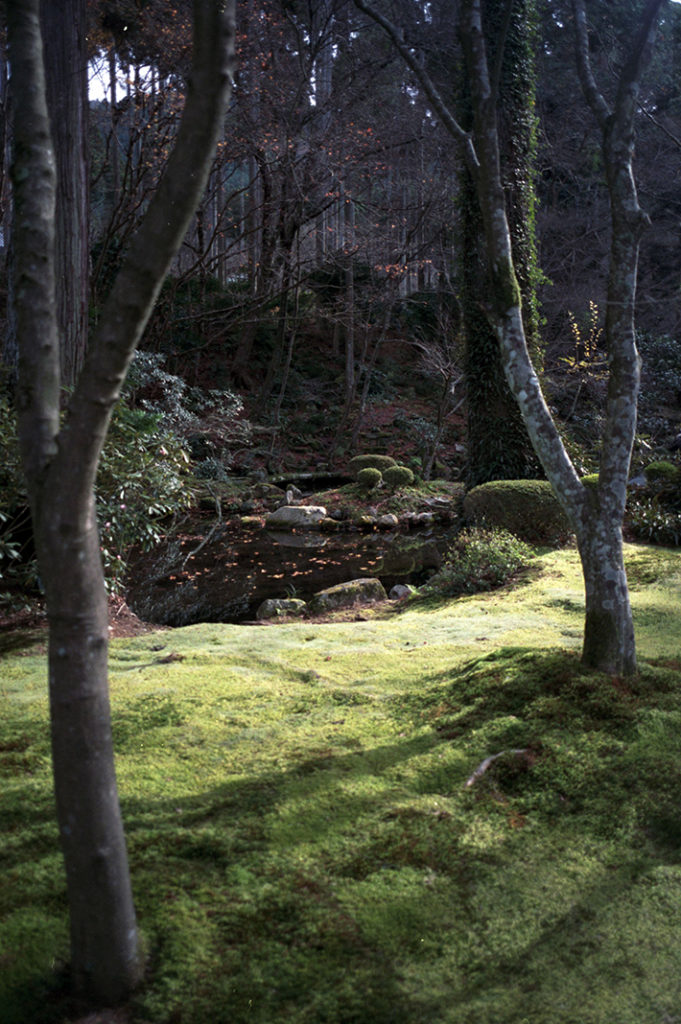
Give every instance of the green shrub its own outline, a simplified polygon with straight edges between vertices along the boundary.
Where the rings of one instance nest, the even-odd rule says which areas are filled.
[[[357,481],[360,486],[366,490],[370,490],[378,486],[382,479],[382,475],[379,469],[372,467],[366,467],[359,470],[357,477]]]
[[[637,494],[629,497],[625,515],[625,524],[628,533],[636,539],[649,543],[667,546],[679,546],[681,542],[681,511],[673,508],[666,508],[657,497],[651,497]]]
[[[101,455],[96,484],[97,508],[102,556],[108,589],[113,592],[120,590],[130,551],[136,545],[147,551],[159,542],[163,536],[162,521],[188,506],[191,500],[189,485],[188,459],[179,436],[165,427],[161,416],[141,409],[130,409],[124,400],[120,400],[114,411],[108,436]]]
[[[383,480],[391,489],[396,490],[397,488],[411,485],[414,481],[414,474],[410,468],[402,465],[389,466],[389,467],[383,471]]]
[[[188,505],[190,500],[188,461],[178,434],[167,427],[162,416],[142,408],[131,409],[125,399],[121,399],[114,410],[108,436],[102,453],[96,482],[97,510],[102,556],[107,586],[111,592],[120,590],[130,550],[135,544],[147,549],[160,541],[162,521]],[[27,591],[35,588],[37,576],[32,544],[24,539],[30,535],[30,518],[20,462],[14,414],[6,398],[0,395],[0,580],[4,586]]]
[[[506,530],[496,529],[470,528],[458,534],[441,568],[422,589],[425,594],[451,597],[489,590],[502,585],[529,563],[535,553],[530,546]]]
[[[356,456],[350,460],[349,467],[349,473],[357,479],[360,471],[366,468],[378,469],[382,473],[388,468],[397,465],[395,459],[389,456],[377,454],[366,454]]]
[[[464,517],[468,524],[506,530],[531,543],[559,543],[565,541],[572,531],[569,522],[548,481],[534,480],[506,480],[486,483],[470,490],[464,500]]]
[[[681,482],[681,468],[668,461],[661,460],[655,461],[646,466],[644,472],[648,484],[677,485]]]

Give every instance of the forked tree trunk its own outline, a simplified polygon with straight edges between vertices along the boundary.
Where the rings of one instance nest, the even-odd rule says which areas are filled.
[[[55,171],[46,101],[38,0],[7,0],[8,30],[15,101],[13,181],[16,216],[14,282],[19,358],[17,409],[22,457],[33,518],[39,569],[45,586],[49,629],[49,682],[54,774],[59,830],[66,870],[71,928],[71,964],[76,987],[98,1002],[109,1004],[125,999],[142,974],[125,841],[117,797],[110,722],[107,670],[108,622],[94,499],[94,485],[100,453],[125,374],[171,262],[179,248],[204,187],[223,120],[233,64],[233,4],[194,0],[194,59],[177,144],[103,309],[64,421],[60,426],[60,367],[55,288]]]

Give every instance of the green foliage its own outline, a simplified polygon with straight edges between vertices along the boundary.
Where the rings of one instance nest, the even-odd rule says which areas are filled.
[[[658,497],[648,497],[636,494],[630,497],[627,503],[625,522],[626,527],[630,535],[641,541],[668,546],[679,546],[681,542],[681,510],[665,508]]]
[[[490,590],[507,582],[526,566],[534,556],[532,548],[513,534],[503,529],[471,528],[459,533],[449,550],[442,567],[428,582],[423,589],[425,594],[451,597]]]
[[[395,490],[402,487],[411,485],[414,481],[414,474],[410,468],[402,465],[388,466],[383,472],[383,480],[391,489]]]
[[[155,353],[137,351],[131,365],[122,393],[127,404],[133,408],[139,408],[162,418],[164,425],[185,441],[188,449],[197,446],[202,457],[218,457],[226,469],[231,463],[233,447],[247,444],[250,437],[250,424],[242,418],[243,404],[241,397],[232,391],[215,389],[204,390],[187,385],[183,378],[168,372],[164,367],[165,357]]]
[[[381,471],[377,468],[371,466],[367,466],[358,470],[357,477],[357,482],[360,487],[367,490],[371,490],[375,488],[381,483],[382,477]]]
[[[681,542],[681,467],[667,460],[659,460],[648,464],[645,469],[646,483],[644,487],[631,488],[628,494],[625,518],[625,525],[629,533],[637,539],[651,543],[677,547]]]
[[[678,486],[681,482],[681,468],[673,463],[663,460],[652,462],[645,468],[645,473],[648,483],[653,485],[658,484],[663,486],[672,485]]]
[[[397,465],[396,460],[390,456],[378,454],[362,454],[354,457],[349,461],[348,469],[351,475],[358,479],[358,475],[361,470],[367,468],[373,468],[378,470],[382,473],[387,468]]]
[[[553,543],[565,541],[571,532],[569,522],[548,481],[543,480],[502,480],[483,484],[470,490],[464,500],[464,515],[468,523],[504,529],[531,543]]]
[[[188,459],[178,435],[167,428],[161,416],[142,409],[131,409],[122,399],[115,409],[106,443],[102,452],[97,477],[97,510],[103,561],[108,588],[114,593],[121,588],[129,554],[134,545],[148,550],[160,541],[163,534],[163,521],[189,505],[191,498],[189,486]]]
[[[30,536],[30,517],[26,492],[21,469],[15,417],[7,396],[0,391],[0,602],[16,602],[16,597],[2,588],[20,586],[28,572],[26,565],[22,563],[27,541]]]
[[[183,403],[188,391],[181,380],[164,372],[155,358],[143,355],[135,360],[121,399],[114,410],[108,436],[102,452],[96,483],[98,520],[106,584],[113,593],[121,588],[130,550],[135,544],[147,550],[161,539],[164,521],[188,505],[191,498],[188,460],[181,435],[183,429],[196,428],[197,414]],[[0,582],[16,591],[33,590],[38,582],[30,534],[30,517],[20,461],[14,414],[6,397],[0,396],[0,526]],[[154,398],[144,396],[153,393],[153,387],[158,389]],[[220,400],[208,396],[208,403]]]

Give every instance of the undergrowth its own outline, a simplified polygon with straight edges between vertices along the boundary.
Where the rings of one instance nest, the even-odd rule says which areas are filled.
[[[138,914],[148,958],[147,983],[127,1009],[126,1024],[537,1024],[668,1024],[680,1018],[681,813],[681,654],[677,623],[665,610],[679,607],[681,555],[646,548],[632,559],[632,598],[647,659],[635,679],[615,679],[581,669],[576,648],[581,621],[575,552],[555,552],[543,559],[543,575],[509,596],[495,592],[407,612],[392,620],[264,627],[197,626],[116,642],[112,649],[112,708],[119,780]],[[53,819],[43,652],[31,645],[5,658],[1,679],[0,1020],[5,1024],[64,1024],[83,1015],[60,994],[68,943],[64,879]],[[504,621],[516,623],[516,633],[494,634]]]

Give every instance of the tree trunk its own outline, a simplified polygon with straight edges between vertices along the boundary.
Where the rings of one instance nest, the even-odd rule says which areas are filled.
[[[615,675],[629,675],[636,672],[635,638],[623,554],[621,530],[605,517],[596,514],[578,530],[578,545],[584,576],[586,608],[582,660],[586,666]]]
[[[62,384],[73,387],[82,364],[87,344],[89,285],[88,100],[86,28],[86,0],[64,0],[59,4],[46,0],[40,0],[42,36],[47,42],[44,52],[48,104],[57,171],[56,214],[57,221],[56,244],[57,315],[60,335]]]
[[[60,367],[55,288],[55,173],[46,100],[38,0],[8,0],[8,33],[15,95],[13,184],[16,215],[14,281],[19,359],[17,398],[19,437],[34,526],[39,570],[45,585],[49,628],[49,681],[55,788],[59,829],[66,869],[71,927],[72,973],[77,987],[97,1002],[110,1004],[126,998],[142,974],[126,850],[116,790],[110,720],[107,671],[107,608],[94,503],[94,481],[113,406],[167,270],[180,245],[203,190],[223,120],[233,64],[233,5],[219,6],[211,0],[194,1],[194,55],[185,108],[174,151],[107,300],[62,425],[60,421]]]

